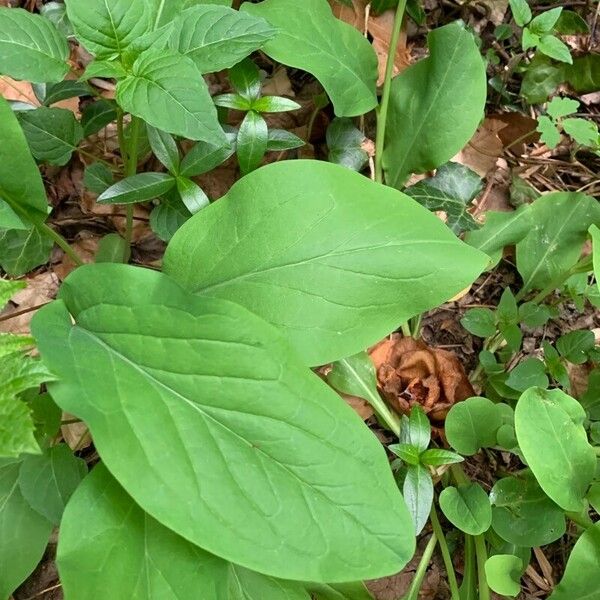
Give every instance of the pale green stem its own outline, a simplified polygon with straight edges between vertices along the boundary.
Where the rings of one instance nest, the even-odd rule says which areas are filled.
[[[419,592],[429,563],[431,559],[438,540],[434,532],[431,537],[424,551],[416,571],[415,570],[415,575],[408,592],[404,599],[405,600],[418,600]]]
[[[53,240],[71,259],[78,267],[84,264],[81,258],[63,237],[45,223],[43,222],[35,222],[34,226],[38,229],[41,234],[46,236]]]
[[[390,97],[395,55],[397,47],[406,5],[406,0],[400,0],[396,10],[392,33],[389,48],[384,79],[381,102],[378,110],[377,119],[376,144],[375,167],[375,180],[380,183],[383,183],[383,167],[382,162],[385,140],[386,126]]]
[[[484,535],[482,534],[474,536],[475,551],[476,555],[478,576],[479,600],[490,600],[490,592],[485,573],[485,564],[487,560],[487,550]]]
[[[459,588],[454,568],[448,546],[439,520],[435,506],[435,503],[432,503],[432,507],[430,513],[430,519],[433,531],[438,540],[448,579],[448,583],[450,588],[452,600],[460,600]]]

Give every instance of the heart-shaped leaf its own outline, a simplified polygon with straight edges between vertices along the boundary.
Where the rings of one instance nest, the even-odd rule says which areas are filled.
[[[492,521],[492,512],[489,497],[479,484],[473,483],[456,487],[451,486],[444,489],[439,496],[440,507],[445,515],[452,524],[462,531],[470,535],[479,535],[488,530]]]
[[[499,594],[511,596],[516,596],[520,593],[521,587],[519,582],[522,565],[522,561],[518,556],[498,554],[488,558],[485,564],[485,573],[488,584],[493,591]]]
[[[320,365],[357,353],[379,340],[408,318],[438,305],[471,283],[487,262],[487,257],[464,244],[431,213],[398,191],[373,183],[366,178],[345,168],[321,161],[295,160],[268,165],[239,180],[222,199],[203,210],[187,222],[172,239],[165,256],[164,269],[187,289],[197,294],[234,300],[281,328],[308,365]]]
[[[218,299],[193,297],[164,274],[124,265],[99,264],[80,267],[64,281],[57,301],[38,312],[32,326],[43,358],[60,380],[49,389],[60,407],[86,421],[103,461],[135,501],[158,521],[208,551],[246,567],[278,577],[317,581],[349,581],[397,572],[411,556],[415,544],[409,516],[379,442],[337,394],[301,364],[274,328],[238,305]],[[293,510],[294,519],[281,519],[281,510]]]

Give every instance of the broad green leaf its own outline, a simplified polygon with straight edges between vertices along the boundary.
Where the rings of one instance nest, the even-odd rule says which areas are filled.
[[[214,6],[196,6],[183,12],[175,22],[169,42],[169,46],[192,59],[201,73],[216,72],[231,67],[261,47],[276,35],[276,30],[263,19],[244,12],[236,11],[226,7]]]
[[[516,596],[521,592],[521,587],[519,582],[523,565],[522,560],[518,557],[513,555],[497,554],[487,559],[485,563],[485,572],[487,583],[493,591],[499,594],[511,596]]]
[[[486,338],[492,336],[496,333],[496,324],[494,312],[488,308],[482,308],[478,307],[466,311],[464,315],[460,320],[463,327],[470,333],[478,337]]]
[[[464,458],[453,452],[442,449],[430,448],[421,453],[420,459],[423,464],[436,467],[437,466],[460,463],[464,461]]]
[[[0,572],[0,598],[8,598],[12,593],[32,572],[42,557],[53,527],[51,523],[32,509],[22,496],[18,483],[20,462],[13,460],[0,460],[0,564],[2,568]]]
[[[283,600],[312,600],[311,596],[300,582],[285,581],[264,575],[238,566],[230,563],[229,568],[229,577],[228,600],[263,600],[269,598],[280,598]]]
[[[257,112],[250,110],[246,115],[240,126],[237,137],[237,146],[236,150],[241,172],[244,175],[254,170],[259,167],[267,148],[268,142],[268,129],[267,124],[263,117]]]
[[[150,225],[155,234],[164,241],[169,241],[180,227],[191,217],[191,213],[187,209],[177,194],[170,193],[161,199],[160,204],[153,209],[150,215]]]
[[[82,113],[81,124],[83,128],[84,138],[96,133],[117,119],[116,104],[112,101],[101,99],[86,106]]]
[[[0,265],[7,274],[17,277],[24,275],[33,269],[48,262],[53,245],[53,240],[41,234],[36,227],[29,230],[0,230]]]
[[[26,287],[26,281],[19,281],[7,280],[0,277],[0,310],[4,307],[15,294]]]
[[[19,113],[19,120],[33,156],[39,161],[54,165],[63,166],[70,160],[72,154],[83,137],[83,129],[71,110],[58,108],[41,107],[36,109]]]
[[[307,584],[307,589],[315,596],[316,600],[372,600],[372,596],[362,582],[355,583],[327,584]]]
[[[521,362],[511,370],[508,378],[505,384],[518,391],[523,392],[532,387],[546,388],[549,384],[544,363],[540,360],[536,358],[527,358]]]
[[[259,68],[250,58],[246,58],[233,66],[229,71],[228,76],[233,89],[238,93],[233,95],[238,96],[246,103],[246,107],[240,110],[248,110],[252,101],[260,97],[262,82]]]
[[[80,79],[86,81],[92,78],[110,78],[119,79],[126,76],[127,72],[121,62],[115,58],[108,60],[102,60],[98,59],[94,60],[88,64],[83,75]]]
[[[446,215],[446,221],[449,227],[457,234],[467,230],[477,229],[478,224],[467,210],[471,207],[471,203],[480,192],[483,186],[481,178],[469,168],[457,163],[450,162],[438,168],[435,176],[420,181],[403,191],[431,211],[444,211]]]
[[[557,7],[545,11],[537,15],[530,21],[529,26],[531,30],[540,35],[551,32],[554,28],[563,10],[563,7]]]
[[[580,411],[585,419],[585,412],[579,403],[559,390],[546,391],[538,388],[533,388],[523,393],[518,402],[515,411],[515,425],[518,442],[525,458],[541,487],[552,500],[565,510],[576,512],[582,509],[584,496],[595,474],[596,462],[594,448],[589,445],[584,427],[574,422],[571,415]]]
[[[552,92],[566,79],[565,70],[567,65],[560,63],[558,65],[540,53],[536,54],[527,68],[521,84],[520,94],[529,104],[540,104],[546,101]]]
[[[431,476],[427,467],[419,464],[415,465],[408,464],[406,475],[403,485],[403,495],[414,525],[415,531],[417,535],[421,532],[428,520],[433,500],[433,484]]]
[[[260,113],[273,113],[293,111],[301,108],[301,105],[290,99],[278,96],[263,96],[251,102],[251,109]]]
[[[154,154],[158,159],[168,170],[171,174],[178,175],[180,161],[179,150],[176,141],[171,135],[148,125],[147,131],[150,145]]]
[[[393,80],[386,133],[386,145],[383,158],[387,184],[399,188],[411,173],[420,173],[434,169],[448,161],[468,143],[482,118],[486,97],[486,82],[485,65],[471,32],[470,33],[460,21],[432,30],[428,37],[430,55],[404,71]]]
[[[359,129],[355,127],[351,119],[345,118],[335,118],[328,127],[326,133],[326,139],[329,152],[328,157],[329,161],[343,166],[356,171],[360,171],[367,164],[369,156],[363,147],[366,137]]]
[[[527,204],[512,212],[503,212],[489,211],[485,213],[485,222],[482,228],[466,232],[465,241],[469,244],[490,256],[493,266],[498,263],[501,258],[504,247],[515,244],[520,241],[528,234],[532,227],[531,206]]]
[[[97,200],[99,204],[127,204],[148,201],[161,196],[166,193],[176,185],[176,179],[167,173],[147,172],[134,175],[126,178],[114,184],[99,196]]]
[[[13,394],[5,393],[2,389],[0,392],[0,457],[17,457],[23,453],[39,453],[40,449],[34,435],[35,428],[30,411],[25,403],[21,401]]]
[[[31,410],[36,429],[36,435],[38,438],[52,438],[56,436],[61,426],[62,412],[52,399],[48,393],[38,394],[40,393],[32,393],[31,390],[22,396],[29,406]]]
[[[88,51],[100,58],[109,58],[117,55],[122,56],[130,45],[143,35],[151,30],[153,26],[153,16],[152,3],[147,1],[117,0],[66,0],[67,13],[78,39]]]
[[[518,26],[522,27],[531,21],[532,17],[532,13],[527,0],[509,0],[510,5],[514,20]]]
[[[209,94],[207,86],[191,59],[172,51],[149,50],[143,53],[135,62],[131,74],[118,82],[116,95],[117,101],[124,110],[144,120],[150,125],[167,132],[194,140],[201,140],[216,144],[225,143],[226,138],[218,122],[216,110]]]
[[[210,200],[198,184],[191,180],[184,177],[177,177],[177,190],[184,205],[191,214],[195,214],[196,213],[210,204]]]
[[[361,115],[373,109],[376,105],[377,57],[370,43],[352,26],[334,17],[326,0],[304,0],[301,4],[294,0],[265,0],[259,4],[243,3],[242,11],[263,18],[279,32],[275,37],[264,44],[262,50],[273,59],[286,65],[307,71],[316,77],[323,86],[331,99],[337,117],[349,117]]]
[[[540,140],[553,150],[559,143],[561,138],[559,129],[549,117],[543,115],[538,118],[538,123],[536,131],[540,133]]]
[[[542,546],[550,543],[558,539],[565,533],[566,524],[563,510],[546,495],[530,472],[521,476],[504,478],[497,481],[490,492],[490,500],[492,504],[492,525],[495,532],[508,542],[520,546]]]
[[[596,283],[600,291],[600,229],[595,225],[590,225],[589,232],[591,236],[593,245],[593,262],[594,272]]]
[[[41,14],[52,23],[63,34],[68,37],[73,37],[73,29],[67,15],[65,4],[61,1],[55,1],[53,0],[42,5],[39,9]]]
[[[84,184],[87,189],[97,194],[102,194],[113,184],[114,180],[111,170],[103,163],[96,162],[87,167],[86,167],[84,175]]]
[[[53,24],[39,15],[35,15],[23,9],[0,7],[0,74],[9,76],[15,79],[36,82],[53,82],[62,80],[69,70],[67,62],[69,55],[69,47],[65,36],[59,32]]]
[[[517,245],[517,267],[523,279],[523,290],[542,289],[560,279],[580,258],[582,247],[587,237],[587,231],[592,224],[600,225],[600,207],[595,199],[582,193],[566,192],[556,192],[542,196],[532,204],[532,213],[533,227],[529,234]]]
[[[546,305],[542,305],[531,302],[525,302],[519,306],[519,319],[526,325],[533,328],[545,325],[552,316],[550,310]]]
[[[568,118],[563,120],[562,124],[564,132],[572,137],[578,144],[594,147],[598,145],[599,141],[599,135],[598,126],[594,123],[585,119],[579,118]]]
[[[538,51],[558,61],[563,62],[568,64],[572,64],[573,60],[568,46],[554,35],[549,34],[541,37],[537,46]]]
[[[447,519],[457,528],[470,535],[479,535],[488,530],[492,521],[492,512],[489,497],[478,483],[472,483],[467,485],[461,485],[457,487],[449,486],[440,493],[439,500],[440,507]]]
[[[46,93],[43,99],[43,104],[48,107],[60,101],[76,97],[85,96],[91,96],[93,92],[88,84],[86,83],[75,80],[64,80],[47,87]]]
[[[28,230],[32,225],[20,218],[17,214],[5,201],[0,198],[0,229],[13,229]]]
[[[398,191],[376,184],[349,170],[326,162],[296,160],[276,163],[264,167],[238,181],[223,198],[195,216],[180,229],[168,247],[164,264],[165,271],[193,293],[234,300],[282,329],[308,365],[321,365],[359,352],[383,337],[408,318],[437,306],[471,283],[488,260],[485,256],[464,244],[432,214]]]
[[[455,404],[447,415],[445,425],[447,439],[451,446],[461,454],[468,456],[477,453],[480,448],[494,446],[496,442],[496,432],[502,424],[502,416],[496,405],[486,398],[474,397]]]
[[[556,348],[561,355],[570,362],[576,364],[584,364],[587,360],[587,353],[595,347],[595,336],[593,331],[589,330],[580,330],[578,331],[572,331],[560,337],[556,342]]]
[[[393,444],[387,447],[392,452],[408,465],[418,465],[420,462],[420,453],[419,449],[414,446],[410,444],[400,443],[402,444]]]
[[[564,575],[547,600],[592,600],[597,596],[600,585],[600,572],[597,567],[600,562],[600,522],[588,528],[579,539],[575,545],[569,557]]]
[[[589,26],[583,17],[582,17],[576,12],[568,10],[562,10],[559,18],[554,27],[555,31],[563,35],[589,34],[590,30]]]
[[[566,98],[555,97],[548,103],[547,112],[554,120],[577,112],[580,104],[577,100]]]
[[[29,150],[26,139],[15,115],[9,105],[4,98],[0,97],[0,137],[3,141],[0,145],[0,196],[20,218],[38,222],[46,220],[48,208],[44,186],[37,166]]]
[[[267,151],[276,151],[281,152],[281,151],[293,149],[301,147],[305,145],[305,141],[291,132],[281,129],[269,129],[268,134]]]
[[[580,93],[592,92],[597,90],[600,82],[600,54],[594,53],[589,53],[574,59],[572,65],[564,65],[565,73],[565,77],[574,90]]]
[[[85,479],[75,492],[66,508],[61,525],[57,559],[61,581],[66,597],[75,597],[79,600],[97,600],[99,589],[106,598],[146,600],[177,600],[194,597],[220,600],[228,597],[226,592],[228,563],[207,553],[163,526],[139,508],[109,473],[105,466],[100,464]]]
[[[205,142],[197,142],[182,160],[181,165],[180,174],[186,177],[196,176],[210,171],[220,165],[234,154],[235,150],[235,138],[231,139],[228,135],[227,141],[222,144],[216,145]]]
[[[49,521],[58,527],[67,502],[86,474],[87,468],[85,461],[74,456],[72,451],[65,443],[50,448],[41,455],[25,457],[20,468],[19,483],[21,493],[30,506]]]
[[[408,431],[402,431],[402,439],[408,439],[410,444],[414,445],[420,452],[424,452],[428,448],[431,437],[431,427],[429,419],[422,408],[418,404],[412,407],[409,417],[408,424]]]
[[[397,572],[413,554],[414,540],[410,519],[379,442],[335,392],[301,364],[276,329],[236,304],[217,299],[194,297],[162,273],[123,265],[99,264],[77,268],[63,283],[58,301],[37,312],[32,325],[43,358],[60,380],[48,388],[60,407],[86,421],[97,449],[107,467],[144,510],[174,531],[203,548],[237,564],[277,577],[317,581],[349,581]],[[292,520],[280,518],[282,505],[295,514]]]
[[[106,235],[100,240],[95,258],[95,262],[100,263],[104,262],[117,263],[127,262],[130,255],[130,247],[122,236],[117,233],[111,233]]]

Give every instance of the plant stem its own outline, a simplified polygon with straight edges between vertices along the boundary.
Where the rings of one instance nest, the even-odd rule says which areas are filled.
[[[419,591],[426,572],[427,567],[431,559],[438,540],[434,532],[433,533],[424,551],[416,571],[415,570],[415,575],[408,592],[404,599],[405,600],[418,600]]]
[[[412,337],[412,333],[408,321],[401,324],[401,330],[404,337]]]
[[[482,534],[474,536],[475,551],[477,563],[479,595],[479,600],[490,600],[490,592],[485,573],[485,564],[487,560],[487,552],[484,535]]]
[[[71,259],[78,267],[84,264],[82,259],[62,236],[50,227],[45,222],[35,222],[34,225],[42,235],[46,236],[53,240]]]
[[[452,600],[460,600],[459,590],[455,572],[448,546],[437,513],[435,506],[433,502],[430,513],[430,519],[434,533],[438,540],[448,579],[448,583],[450,588]]]
[[[386,66],[381,102],[378,110],[377,119],[376,144],[375,167],[375,180],[380,183],[383,183],[383,167],[382,162],[385,140],[386,124],[390,97],[395,55],[397,47],[406,5],[406,0],[400,0],[396,10]]]

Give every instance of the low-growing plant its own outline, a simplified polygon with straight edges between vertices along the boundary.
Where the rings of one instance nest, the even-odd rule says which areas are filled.
[[[0,336],[0,598],[8,598],[39,563],[54,527],[58,527],[57,565],[66,599],[369,599],[362,581],[398,573],[414,555],[416,535],[430,524],[432,531],[405,600],[417,600],[431,554],[439,545],[453,600],[517,594],[533,548],[558,540],[572,521],[579,537],[552,600],[591,598],[599,583],[597,570],[587,568],[600,554],[600,530],[589,514],[600,509],[597,459],[600,430],[598,352],[592,333],[574,331],[540,347],[536,356],[519,361],[524,327],[541,327],[554,317],[569,288],[582,304],[599,296],[591,275],[598,267],[600,208],[591,196],[563,191],[544,195],[510,213],[488,212],[482,226],[467,209],[483,188],[479,175],[452,160],[472,137],[484,114],[487,70],[473,33],[459,20],[429,32],[429,55],[394,77],[391,51],[379,94],[377,53],[360,31],[334,17],[326,0],[242,2],[236,11],[227,0],[70,0],[47,3],[40,14],[0,7],[0,74],[32,83],[40,106],[0,100],[0,267],[15,278],[46,262],[55,243],[75,265],[53,301],[35,313],[31,336]],[[496,309],[472,308],[461,320],[467,331],[485,340],[473,381],[486,393],[455,404],[445,420],[445,439],[432,436],[430,420],[419,406],[402,416],[379,395],[374,365],[365,350],[396,329],[418,338],[422,314],[456,296],[500,260],[505,247],[514,245],[522,285],[516,294],[507,288]],[[51,211],[38,165],[65,166],[75,152],[88,159],[83,182],[99,203],[125,207],[125,234],[107,233],[92,265],[47,221]],[[296,159],[291,152],[305,144],[295,133],[270,126],[264,114],[297,110],[300,105],[286,97],[264,94],[257,50],[273,61],[310,73],[324,88],[335,116],[327,133],[330,161]],[[160,270],[130,265],[135,203],[154,202],[149,225],[168,244]],[[468,476],[467,457],[490,448],[513,454],[523,468],[497,480],[489,491]],[[527,18],[523,4],[511,2],[517,23],[528,28],[529,46],[556,58],[559,9]],[[195,179],[235,156],[242,177],[214,203]],[[365,399],[394,441],[386,449],[336,391]],[[83,142],[113,124],[118,136],[119,164],[99,160]],[[582,145],[581,126],[553,101],[539,124],[560,127]],[[372,2],[374,12],[395,8],[391,49],[396,47],[406,10],[418,22],[422,7],[401,2]],[[592,363],[588,394],[578,401],[569,394],[568,364]],[[450,525],[464,534],[464,571],[458,578],[437,507]],[[79,443],[65,444],[59,429],[80,422],[97,453],[82,461]],[[361,174],[373,153],[366,150],[364,129],[355,119],[374,111],[377,123],[371,178]],[[84,72],[70,79],[69,47],[78,42],[92,57]],[[204,75],[225,70],[233,92],[211,96]],[[80,119],[55,103],[75,96],[87,99]],[[98,78],[114,80],[115,100],[101,97],[92,82]],[[1,279],[0,302],[3,306],[24,284]],[[137,172],[143,157],[155,156],[157,170]],[[322,379],[311,369],[328,364],[331,368]],[[593,238],[593,255],[582,255],[589,235]],[[262,167],[266,155],[274,151],[278,159]],[[431,211],[444,211],[445,223]]]

